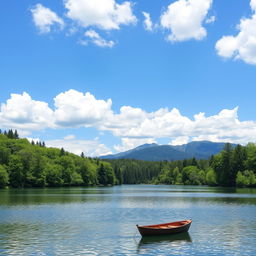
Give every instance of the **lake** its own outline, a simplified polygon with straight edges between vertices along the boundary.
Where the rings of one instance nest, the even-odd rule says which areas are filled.
[[[205,255],[256,255],[256,189],[245,189],[215,188],[200,186],[133,185],[124,185],[112,187],[95,187],[85,188],[81,187],[63,188],[0,190],[0,255],[91,255]],[[143,225],[174,221],[188,219],[194,220],[188,233],[164,237],[141,238],[136,228],[136,224]]]

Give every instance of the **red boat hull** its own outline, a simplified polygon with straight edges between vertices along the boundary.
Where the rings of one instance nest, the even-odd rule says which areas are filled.
[[[159,224],[155,225],[143,226],[138,226],[137,224],[137,227],[139,231],[142,236],[163,235],[175,234],[179,233],[186,232],[188,231],[192,222],[192,220],[183,220],[185,221],[180,221],[168,223]]]

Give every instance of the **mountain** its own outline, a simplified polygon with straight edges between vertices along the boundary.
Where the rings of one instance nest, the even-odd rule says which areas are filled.
[[[177,146],[165,145],[159,145],[154,143],[152,144],[145,144],[135,148],[118,154],[108,155],[100,157],[102,159],[133,159],[151,161],[155,161],[170,160],[168,161],[177,160],[181,160],[196,157],[194,158],[201,159],[208,159],[212,155],[219,153],[224,147],[225,143],[219,143],[207,141],[194,141],[196,142],[191,142],[187,144]]]

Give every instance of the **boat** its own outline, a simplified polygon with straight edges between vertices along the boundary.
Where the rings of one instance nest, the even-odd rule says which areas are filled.
[[[180,233],[188,231],[192,222],[192,220],[182,220],[184,221],[179,221],[167,223],[152,225],[142,226],[136,225],[142,237],[143,236],[162,235],[167,235]]]

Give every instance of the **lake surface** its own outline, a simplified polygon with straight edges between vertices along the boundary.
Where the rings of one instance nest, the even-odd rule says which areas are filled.
[[[0,255],[91,255],[205,255],[256,255],[256,189],[231,189],[190,186],[134,185],[122,185],[124,186],[85,188],[78,187],[72,188],[40,189],[6,190],[0,190]],[[163,237],[141,238],[136,228],[135,224],[154,224],[191,218],[193,222],[188,233],[179,235]]]

